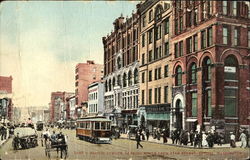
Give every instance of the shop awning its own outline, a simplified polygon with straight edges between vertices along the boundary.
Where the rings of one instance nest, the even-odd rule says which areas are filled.
[[[163,113],[160,113],[156,114],[147,114],[147,120],[170,120],[170,114]]]

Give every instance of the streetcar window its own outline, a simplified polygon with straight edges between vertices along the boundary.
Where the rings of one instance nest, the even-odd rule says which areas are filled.
[[[111,129],[110,128],[110,122],[107,122],[107,130]]]
[[[95,129],[98,130],[100,129],[100,123],[99,122],[95,122]]]
[[[80,128],[83,128],[83,123],[80,123]]]
[[[105,130],[106,128],[106,123],[105,122],[101,122],[101,129]]]
[[[88,121],[86,124],[86,129],[90,129],[90,123]]]
[[[83,128],[86,128],[86,124],[87,123],[83,122]]]

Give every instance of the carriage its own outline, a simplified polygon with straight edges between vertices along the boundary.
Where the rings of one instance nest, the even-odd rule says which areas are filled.
[[[44,127],[44,123],[42,121],[38,121],[36,124],[37,131],[42,131]]]
[[[16,128],[14,131],[14,137],[12,142],[12,146],[14,150],[23,149],[27,149],[32,148],[38,146],[38,144],[37,137],[38,137],[34,129],[27,127],[25,128]]]
[[[60,152],[60,158],[66,159],[68,156],[68,145],[60,139],[59,139],[55,142],[53,142],[49,140],[45,143],[45,154],[49,159],[51,156],[51,152],[57,152],[57,157],[59,152]]]
[[[111,121],[102,116],[97,116],[99,117],[87,117],[79,119],[76,121],[77,125],[76,132],[76,136],[80,138],[78,139],[82,139],[90,142],[97,143],[111,143]]]

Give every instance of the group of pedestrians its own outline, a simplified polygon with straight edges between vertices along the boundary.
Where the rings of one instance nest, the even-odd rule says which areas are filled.
[[[0,123],[0,140],[2,141],[7,139],[11,137],[14,133],[14,131],[15,127],[12,125],[8,123],[9,124],[5,123]]]

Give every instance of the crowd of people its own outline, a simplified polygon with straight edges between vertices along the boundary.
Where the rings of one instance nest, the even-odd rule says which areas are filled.
[[[9,123],[0,123],[0,140],[2,141],[7,139],[11,137],[14,133],[15,126]]]

